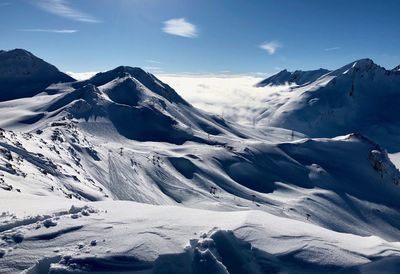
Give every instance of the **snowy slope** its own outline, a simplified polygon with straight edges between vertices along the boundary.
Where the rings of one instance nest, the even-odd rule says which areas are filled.
[[[211,116],[193,107],[179,96],[173,89],[161,82],[152,75],[138,68],[120,67],[105,73],[101,73],[86,81],[63,84],[51,85],[44,92],[51,95],[42,94],[32,98],[9,102],[0,103],[8,108],[8,113],[4,113],[2,117],[1,126],[11,128],[38,129],[43,124],[46,128],[51,121],[56,121],[68,118],[74,118],[83,120],[89,124],[94,121],[101,120],[127,138],[140,141],[162,141],[176,143],[181,143],[187,140],[206,142],[207,135],[231,134],[240,135],[239,131],[218,117]],[[131,122],[135,121],[134,127]]]
[[[326,74],[317,80],[307,85],[293,89],[290,95],[281,101],[277,108],[270,110],[258,118],[270,126],[282,127],[300,132],[312,137],[332,137],[360,131],[384,146],[391,151],[398,151],[398,137],[400,121],[397,114],[398,106],[400,102],[400,74],[385,69],[377,65],[371,59],[362,59],[349,64],[339,69]]]
[[[395,273],[399,263],[400,242],[389,242],[375,236],[358,236],[324,229],[312,224],[280,217],[260,211],[219,212],[167,206],[153,206],[128,202],[113,202],[83,203],[74,205],[47,200],[38,212],[36,204],[41,202],[44,198],[26,199],[25,204],[34,206],[35,210],[22,208],[12,197],[7,197],[6,201],[10,202],[18,213],[14,215],[3,215],[3,219],[17,219],[22,214],[40,214],[23,222],[10,224],[3,234],[2,257],[2,267],[0,272],[7,273],[29,269],[24,273],[177,273],[230,273],[234,274],[275,273],[368,273],[375,268],[382,273]]]
[[[81,273],[105,271],[119,273],[296,273],[368,271],[386,266],[390,274],[399,263],[400,239],[400,174],[389,158],[384,148],[359,133],[332,138],[307,138],[290,130],[268,127],[262,130],[233,124],[194,108],[169,86],[139,68],[119,67],[113,70],[98,74],[86,81],[53,84],[35,96],[0,103],[0,188],[0,274],[25,270],[30,273]],[[288,102],[302,96],[295,88],[282,94]]]
[[[13,50],[0,52],[0,101],[15,99],[25,97],[31,97],[41,92],[51,84],[63,82],[70,82],[75,80],[69,76],[61,72],[55,67],[46,62],[27,51],[20,49]]]
[[[322,76],[330,72],[329,70],[323,69],[321,68],[316,70],[305,71],[297,70],[293,72],[290,72],[285,69],[276,74],[271,76],[256,84],[257,87],[272,86],[287,85],[285,84],[292,85],[299,85],[299,86],[313,82]]]
[[[327,139],[301,140],[291,143],[274,142],[274,137],[269,137],[271,141],[260,141],[211,136],[212,144],[190,142],[180,145],[151,142],[139,142],[122,137],[106,123],[98,121],[96,126],[92,123],[74,123],[66,120],[62,122],[55,122],[48,128],[28,133],[23,133],[4,131],[0,137],[0,143],[2,159],[0,167],[2,174],[0,187],[17,195],[28,194],[94,201],[107,199],[130,200],[154,204],[181,204],[191,207],[213,209],[238,210],[261,207],[263,210],[280,214],[290,214],[293,218],[304,219],[307,214],[311,214],[314,221],[324,226],[362,235],[372,233],[392,239],[398,237],[399,221],[390,225],[376,228],[373,223],[365,222],[364,218],[354,217],[346,208],[359,208],[355,212],[364,211],[372,218],[385,220],[399,214],[394,212],[400,194],[398,185],[399,173],[389,160],[384,150],[377,145],[361,136],[353,135],[332,140]],[[321,204],[343,217],[342,223],[338,223],[321,208]],[[342,164],[344,158],[359,164],[347,166]],[[371,205],[380,210],[369,213]],[[209,194],[212,187],[216,189],[215,194]],[[363,224],[361,229],[353,223]]]

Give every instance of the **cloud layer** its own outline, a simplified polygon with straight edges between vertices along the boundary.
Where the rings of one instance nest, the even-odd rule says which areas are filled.
[[[37,28],[39,29],[21,29],[18,31],[27,32],[39,32],[54,33],[69,34],[78,32],[78,30],[70,29],[41,29]]]
[[[191,38],[193,38],[197,36],[197,28],[194,24],[190,23],[184,18],[173,18],[175,19],[171,19],[164,22],[164,26],[162,30],[166,33],[173,35]]]
[[[72,7],[68,1],[66,0],[37,0],[39,1],[35,1],[36,5],[42,9],[50,13],[73,20],[82,22],[93,23],[99,23],[100,21],[96,18],[93,16]]]
[[[323,50],[325,51],[332,51],[339,50],[342,48],[340,47],[330,47],[332,48],[327,48]]]
[[[261,49],[265,50],[271,55],[275,54],[278,49],[282,47],[280,43],[277,41],[273,41],[269,42],[265,42],[262,44],[260,46]]]
[[[269,106],[273,106],[281,103],[281,92],[289,90],[288,86],[257,88],[253,86],[264,78],[252,76],[230,75],[157,75],[162,81],[168,84],[176,90],[182,97],[193,105],[208,112],[221,116],[225,119],[243,124],[252,125],[255,119]]]

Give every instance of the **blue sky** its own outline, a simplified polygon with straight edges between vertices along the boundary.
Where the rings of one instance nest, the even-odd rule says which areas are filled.
[[[375,1],[347,0],[324,1],[320,0],[117,0],[0,0],[0,49],[24,48],[64,70],[77,72],[106,70],[121,65],[140,66],[159,73],[254,73],[258,72],[269,73],[285,68],[292,70],[299,69],[336,68],[357,59],[368,57],[389,69],[400,64],[400,31],[399,22],[400,0]]]

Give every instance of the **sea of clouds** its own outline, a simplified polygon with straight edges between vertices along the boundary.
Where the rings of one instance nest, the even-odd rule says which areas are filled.
[[[290,89],[286,86],[272,87],[255,87],[255,85],[264,79],[264,77],[244,75],[225,75],[215,74],[205,75],[183,74],[156,74],[158,78],[172,87],[186,100],[196,107],[213,114],[223,117],[224,119],[243,124],[253,124],[256,119],[270,106],[270,102],[280,96],[281,93]],[[78,80],[88,79],[96,73],[94,72],[76,73],[68,72],[71,76]]]
[[[288,86],[270,87],[256,87],[254,86],[264,78],[253,76],[231,75],[157,75],[161,80],[172,87],[186,100],[196,107],[211,113],[222,116],[225,119],[236,122],[246,124],[252,124],[257,117],[267,108],[270,101],[279,96],[280,93],[288,90]]]

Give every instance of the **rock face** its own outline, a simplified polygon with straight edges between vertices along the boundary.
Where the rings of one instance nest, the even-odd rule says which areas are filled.
[[[27,97],[31,97],[41,92],[50,85],[56,83],[70,82],[75,80],[69,76],[61,72],[54,66],[33,55],[32,53],[21,49],[14,49],[16,50],[4,51],[0,51],[0,101],[4,101]]]
[[[297,70],[293,72],[290,72],[285,69],[274,75],[262,81],[255,86],[259,87],[284,85],[286,84],[293,85],[303,85],[312,82],[316,80],[320,77],[330,72],[330,71],[325,69],[319,68],[321,69],[315,70],[305,71]]]

